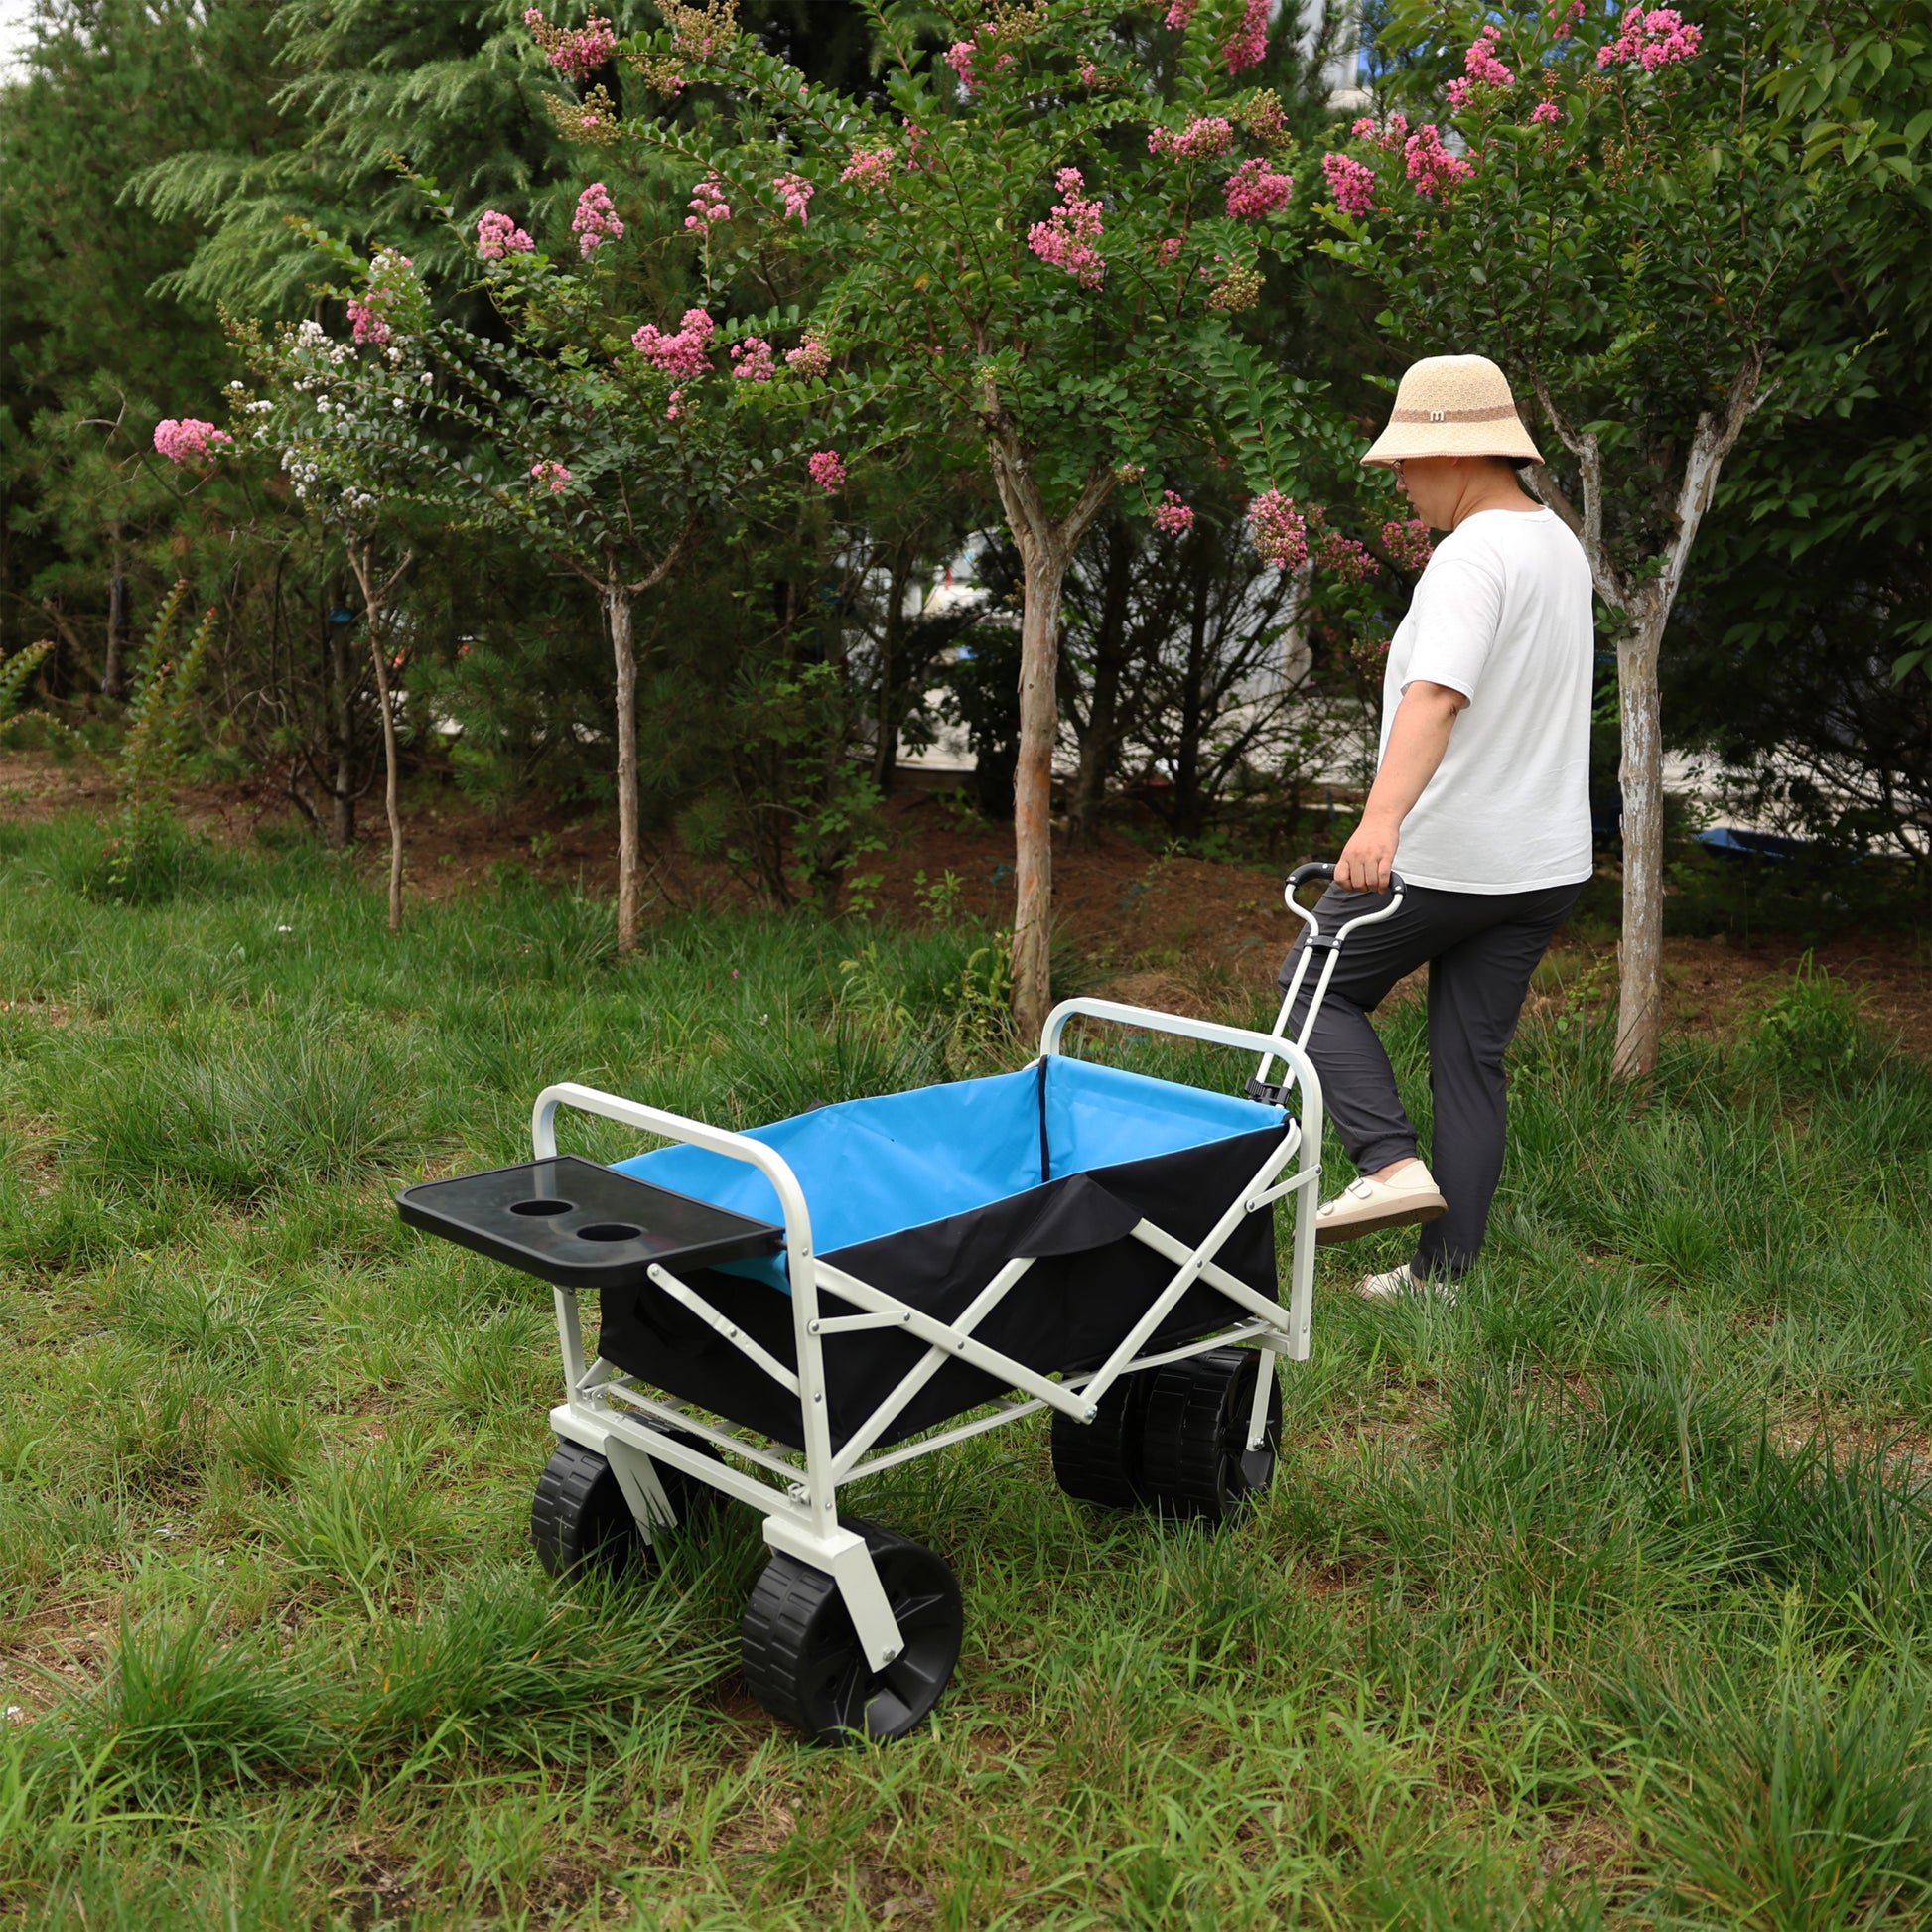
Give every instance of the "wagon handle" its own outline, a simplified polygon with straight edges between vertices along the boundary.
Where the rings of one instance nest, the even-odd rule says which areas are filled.
[[[1295,1045],[1305,1050],[1327,989],[1343,942],[1358,928],[1390,919],[1402,908],[1407,885],[1393,870],[1390,874],[1391,901],[1381,909],[1349,919],[1330,935],[1322,933],[1317,912],[1301,904],[1295,896],[1300,887],[1312,880],[1334,881],[1335,866],[1328,862],[1309,862],[1294,869],[1283,888],[1286,906],[1308,927],[1307,944],[1303,946],[1275,1024],[1275,1035],[1285,1035],[1311,960],[1318,951],[1326,956]],[[1276,1054],[1265,1050],[1246,1088],[1248,1097],[1266,1104],[1282,1105],[1294,1081],[1273,1082],[1268,1078]]]

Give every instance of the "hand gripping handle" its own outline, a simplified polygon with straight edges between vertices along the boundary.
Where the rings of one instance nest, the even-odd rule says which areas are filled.
[[[1304,884],[1316,880],[1333,882],[1335,866],[1327,862],[1310,862],[1296,868],[1289,876],[1284,889],[1285,903],[1311,930],[1311,946],[1318,941],[1323,950],[1336,948],[1347,934],[1363,925],[1378,922],[1393,915],[1400,906],[1407,889],[1400,875],[1392,871],[1390,876],[1391,903],[1379,911],[1351,919],[1330,939],[1322,939],[1316,913],[1301,904],[1294,896]]]
[[[1285,883],[1284,896],[1288,908],[1309,928],[1307,943],[1301,947],[1294,974],[1285,993],[1274,1031],[1285,1036],[1292,1011],[1311,960],[1318,951],[1325,957],[1295,1044],[1305,1050],[1335,966],[1341,944],[1358,928],[1390,919],[1401,909],[1407,890],[1404,880],[1392,871],[1390,876],[1391,897],[1386,907],[1348,919],[1332,935],[1322,933],[1318,913],[1302,905],[1295,896],[1300,886],[1314,880],[1333,881],[1335,866],[1330,862],[1310,862],[1296,868]],[[1282,1105],[1290,1082],[1276,1083],[1268,1079],[1274,1055],[1264,1054],[1246,1089],[1249,1097],[1267,1104]]]

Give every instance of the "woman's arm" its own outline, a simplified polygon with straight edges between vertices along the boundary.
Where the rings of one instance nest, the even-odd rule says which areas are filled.
[[[1469,703],[1461,692],[1424,679],[1410,683],[1400,701],[1384,756],[1373,782],[1359,825],[1346,843],[1336,864],[1335,883],[1346,889],[1368,892],[1387,892],[1402,824],[1442,762],[1457,713]]]

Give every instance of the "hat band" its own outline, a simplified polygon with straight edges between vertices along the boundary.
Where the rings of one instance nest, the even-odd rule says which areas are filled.
[[[1390,418],[1390,424],[1445,423],[1481,423],[1520,419],[1513,404],[1474,409],[1439,409],[1395,408]]]

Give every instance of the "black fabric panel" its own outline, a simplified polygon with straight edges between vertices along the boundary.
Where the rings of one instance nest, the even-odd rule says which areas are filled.
[[[1207,1234],[1280,1139],[1281,1129],[1264,1130],[1197,1148],[1065,1177],[970,1212],[849,1247],[824,1259],[930,1315],[955,1319],[1012,1256],[1050,1248],[974,1332],[977,1338],[1043,1373],[1082,1371],[1103,1361],[1173,1278],[1173,1266],[1125,1233],[1143,1216],[1190,1246]],[[641,1380],[794,1447],[800,1440],[798,1403],[707,1325],[655,1288],[603,1291],[600,1353]],[[828,1336],[824,1346],[831,1438],[836,1449],[926,1351],[926,1344],[894,1329]],[[791,1301],[764,1283],[705,1269],[688,1278],[712,1305],[788,1366],[795,1366]],[[1004,1395],[1004,1384],[956,1360],[945,1364],[881,1440],[886,1446]],[[1277,1300],[1273,1215],[1267,1210],[1245,1217],[1215,1258],[1247,1286]],[[1228,1323],[1237,1311],[1217,1291],[1197,1285],[1187,1293],[1146,1346],[1150,1351],[1200,1336]],[[849,1304],[822,1293],[820,1316],[855,1312]]]

